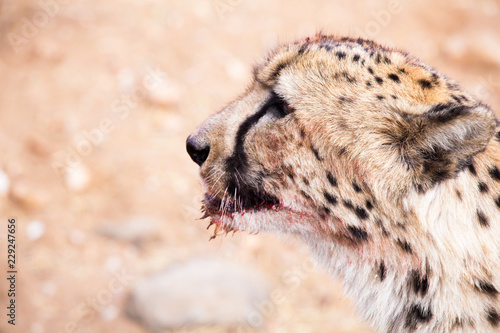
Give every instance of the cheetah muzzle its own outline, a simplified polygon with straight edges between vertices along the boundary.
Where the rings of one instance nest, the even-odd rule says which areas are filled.
[[[315,259],[333,275],[342,279],[347,293],[352,296],[362,317],[380,332],[494,332],[500,330],[500,306],[498,290],[500,283],[500,132],[493,112],[454,81],[404,52],[383,46],[369,40],[317,35],[276,49],[255,68],[252,84],[241,96],[208,119],[187,138],[187,152],[200,167],[201,180],[206,190],[202,205],[204,215],[215,228],[213,236],[239,230],[252,233],[272,231],[297,235],[308,244]]]

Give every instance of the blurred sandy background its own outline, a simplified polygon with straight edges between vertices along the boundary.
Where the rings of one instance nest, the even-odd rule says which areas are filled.
[[[73,0],[2,0],[0,10],[0,234],[0,332],[129,332],[168,331],[168,325],[146,318],[149,314],[130,314],[130,296],[153,275],[164,272],[179,273],[173,284],[157,288],[158,295],[144,304],[154,307],[158,318],[182,318],[183,312],[197,306],[228,314],[234,310],[227,301],[252,303],[253,285],[264,294],[257,321],[217,319],[216,313],[209,323],[200,314],[187,318],[184,324],[170,326],[173,332],[370,332],[358,319],[340,284],[310,265],[307,252],[297,240],[271,235],[250,236],[238,234],[208,242],[207,221],[198,221],[201,194],[196,167],[185,152],[185,138],[202,120],[242,92],[249,81],[252,65],[272,46],[320,31],[329,33],[359,35],[403,48],[459,81],[500,113],[500,2],[495,0],[281,1],[245,0],[125,0],[121,1]],[[7,218],[17,218],[17,326],[7,325]],[[200,286],[213,294],[202,293],[195,287],[209,275],[219,283],[212,287]],[[245,270],[242,277],[231,279],[233,265]],[[175,311],[161,308],[173,293]],[[234,279],[242,292],[225,292]],[[209,272],[212,261],[217,270]],[[198,298],[202,305],[191,304]]]

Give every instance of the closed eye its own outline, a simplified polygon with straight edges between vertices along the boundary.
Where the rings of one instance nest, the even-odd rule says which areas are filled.
[[[288,104],[284,99],[274,92],[273,92],[265,107],[268,111],[267,112],[272,114],[275,118],[280,119],[288,115],[288,114],[292,112],[292,110]]]

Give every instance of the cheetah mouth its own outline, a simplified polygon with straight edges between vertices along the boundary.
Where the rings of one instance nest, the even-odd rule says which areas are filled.
[[[246,197],[241,197],[237,198],[227,197],[221,198],[213,196],[207,193],[202,201],[202,212],[205,215],[201,218],[211,217],[219,215],[231,216],[232,214],[239,213],[243,213],[260,210],[275,210],[280,208],[281,204],[279,200],[271,196],[253,197],[250,198]]]
[[[202,203],[202,211],[203,215],[201,219],[211,218],[207,229],[215,225],[214,233],[210,239],[212,239],[219,235],[233,231],[234,232],[245,229],[242,225],[232,222],[238,217],[242,218],[244,215],[253,213],[270,211],[276,212],[283,209],[282,203],[274,197],[269,195],[264,195],[248,196],[235,198],[228,196],[222,198],[206,193]]]

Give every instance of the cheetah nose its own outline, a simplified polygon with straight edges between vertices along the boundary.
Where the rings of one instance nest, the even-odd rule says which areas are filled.
[[[192,160],[200,166],[205,162],[208,157],[210,151],[210,147],[208,143],[201,142],[195,139],[197,138],[189,135],[186,142],[186,149]]]

